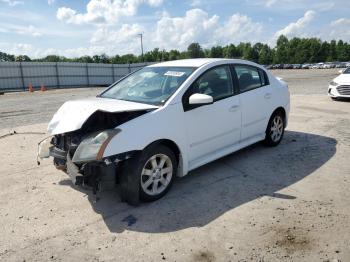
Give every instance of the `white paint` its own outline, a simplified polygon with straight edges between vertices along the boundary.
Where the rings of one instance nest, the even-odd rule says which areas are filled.
[[[350,98],[350,95],[348,95],[340,94],[337,89],[338,86],[343,85],[350,86],[350,74],[340,74],[340,75],[333,79],[332,82],[338,83],[337,84],[336,86],[332,85],[329,85],[328,90],[329,88],[330,93],[328,93],[328,95],[335,98],[339,97]],[[350,88],[349,89],[350,91]]]
[[[80,129],[85,122],[92,114],[98,110],[108,112],[120,112],[135,111],[147,109],[153,109],[158,107],[150,105],[126,101],[112,99],[100,98],[88,98],[90,99],[77,100],[69,101],[63,104],[53,117],[48,126],[48,132],[53,135],[58,134],[74,131]]]
[[[261,140],[265,138],[265,131],[270,117],[276,108],[281,107],[285,109],[288,122],[289,106],[289,92],[286,84],[276,78],[262,67],[254,63],[242,60],[216,59],[191,59],[174,61],[151,65],[151,67],[172,66],[178,66],[199,67],[190,76],[168,100],[161,108],[143,104],[100,98],[68,102],[61,107],[54,117],[49,126],[51,133],[56,134],[79,129],[88,117],[97,110],[112,112],[132,111],[142,109],[155,108],[155,110],[122,124],[116,128],[122,129],[109,143],[104,152],[104,157],[135,150],[142,150],[153,142],[162,139],[172,140],[180,150],[180,161],[181,165],[178,176],[186,175],[188,171]],[[250,65],[260,68],[265,71],[271,81],[269,86],[255,89],[242,94],[235,95],[185,112],[183,108],[182,99],[184,93],[199,76],[207,70],[216,66],[236,63]]]

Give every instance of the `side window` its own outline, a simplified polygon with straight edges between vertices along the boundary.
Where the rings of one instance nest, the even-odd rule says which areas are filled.
[[[266,72],[260,69],[259,70],[261,80],[262,86],[269,85],[269,80],[267,75]]]
[[[205,73],[198,79],[193,83],[192,93],[198,93],[205,94],[209,95],[213,97],[214,101],[233,95],[233,89],[230,70],[229,66],[221,66],[210,70]]]
[[[263,71],[259,69],[251,66],[245,65],[235,65],[234,67],[237,75],[239,84],[240,92],[245,92],[268,84],[264,72],[260,72]]]

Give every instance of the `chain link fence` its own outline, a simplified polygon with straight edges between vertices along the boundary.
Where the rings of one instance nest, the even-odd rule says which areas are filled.
[[[56,63],[46,62],[0,62],[0,92],[15,91],[23,91],[28,90],[29,85],[32,85],[34,89],[38,89],[42,84],[47,88],[89,87],[87,86],[107,86],[118,80],[126,75],[152,63],[124,64],[105,64],[83,63],[70,63],[60,62]]]

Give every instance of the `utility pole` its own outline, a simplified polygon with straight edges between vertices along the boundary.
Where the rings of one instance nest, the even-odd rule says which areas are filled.
[[[141,44],[141,48],[142,56],[141,54],[142,60],[143,63],[144,61],[144,57],[143,42],[143,34],[141,33],[137,35],[141,36],[140,37]]]

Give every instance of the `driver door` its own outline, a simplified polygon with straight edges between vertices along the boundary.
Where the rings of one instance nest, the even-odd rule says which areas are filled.
[[[193,83],[189,90],[185,94],[183,99],[185,124],[186,124],[189,159],[189,168],[193,169],[210,160],[215,159],[215,155],[220,154],[220,151],[232,146],[240,141],[241,115],[239,98],[234,92],[232,77],[229,65],[225,65],[212,68],[207,71]],[[195,93],[199,93],[212,96],[214,100],[212,104],[199,106],[189,105],[189,97]]]

